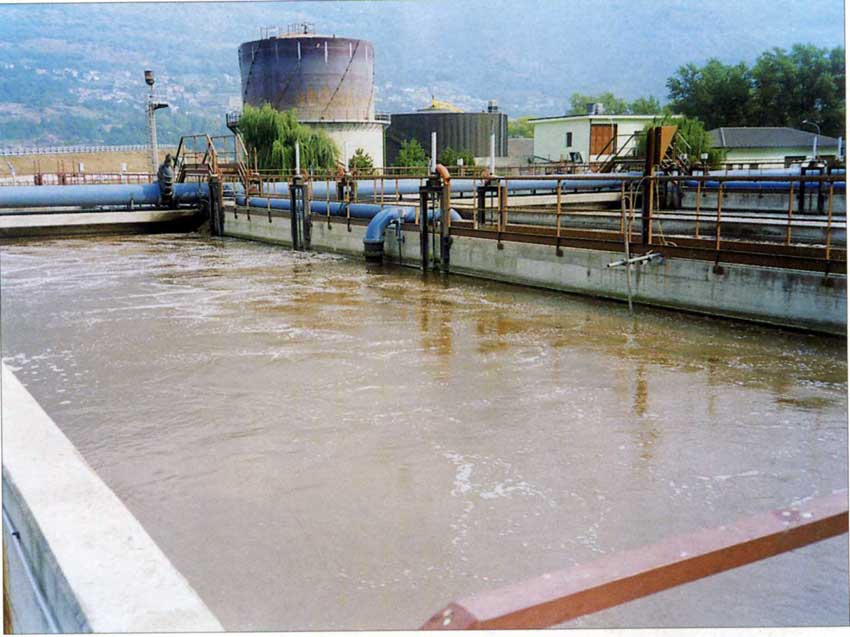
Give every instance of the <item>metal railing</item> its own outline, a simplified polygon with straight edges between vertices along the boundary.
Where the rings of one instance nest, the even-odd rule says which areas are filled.
[[[132,184],[142,184],[151,183],[156,180],[156,174],[145,172],[127,172],[114,171],[110,172],[45,172],[34,174],[17,175],[13,177],[0,177],[0,187],[7,186],[38,185],[50,186],[57,185]]]
[[[550,627],[699,579],[782,554],[848,532],[847,492],[843,491],[813,499],[798,505],[755,515],[718,528],[702,530],[637,549],[606,556],[596,561],[564,570],[550,572],[533,579],[467,597],[451,603],[435,614],[421,628],[425,630],[497,629],[529,629]]]
[[[654,252],[662,255],[712,261],[717,269],[722,262],[817,270],[835,274],[846,272],[846,249],[836,242],[836,233],[846,233],[846,204],[843,175],[801,176],[759,176],[747,177],[754,184],[771,182],[771,189],[761,193],[734,189],[735,176],[659,175],[647,178],[636,175],[601,175],[591,173],[574,175],[489,177],[480,174],[462,177],[472,181],[464,194],[454,189],[450,204],[464,219],[450,223],[453,235],[552,245],[560,257],[564,248],[573,247],[622,252],[627,241],[631,254]],[[421,186],[426,178],[424,171],[405,170],[393,175],[378,172],[352,180],[361,186],[346,190],[344,200],[350,203],[398,203],[418,207],[418,194],[400,189],[401,179],[418,179]],[[337,202],[337,185],[344,176],[326,173],[305,176],[309,184],[325,183],[321,199]],[[258,171],[259,192],[266,192],[271,181],[286,181],[292,176],[273,171]],[[770,199],[780,210],[740,210],[741,205]],[[799,208],[801,187],[806,208]],[[690,208],[682,206],[684,197],[688,197]],[[515,187],[519,179],[523,188]]]
[[[133,152],[148,151],[150,147],[146,144],[137,144],[133,145],[85,145],[63,146],[18,147],[12,147],[0,148],[0,156],[20,156],[41,155],[64,154],[97,153],[120,152]]]

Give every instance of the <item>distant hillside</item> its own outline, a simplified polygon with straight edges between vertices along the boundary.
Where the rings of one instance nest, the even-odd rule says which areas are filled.
[[[843,7],[839,0],[811,4],[788,0],[700,3],[686,1],[612,0],[586,3],[545,0],[529,3],[440,0],[431,2],[369,2],[41,5],[0,6],[0,146],[18,143],[145,143],[142,69],[154,68],[161,90],[174,107],[159,116],[161,140],[173,143],[181,133],[197,131],[223,132],[223,114],[240,92],[236,49],[241,42],[259,37],[259,27],[303,21],[314,22],[319,32],[365,38],[375,43],[377,108],[395,113],[423,106],[433,93],[468,110],[480,110],[493,97],[509,115],[550,115],[565,112],[571,92],[592,93],[610,90],[628,100],[646,94],[666,97],[665,80],[682,64],[715,56],[726,62],[751,61],[763,50],[802,41],[832,47],[843,43]]]

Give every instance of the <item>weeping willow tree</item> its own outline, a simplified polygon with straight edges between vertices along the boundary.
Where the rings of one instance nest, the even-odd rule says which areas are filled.
[[[278,171],[295,170],[295,141],[299,142],[301,167],[306,169],[335,170],[339,152],[336,146],[326,133],[299,123],[293,111],[278,111],[266,104],[261,108],[245,106],[239,122],[239,126],[246,147],[249,151],[256,150],[258,167],[262,170],[273,170]]]

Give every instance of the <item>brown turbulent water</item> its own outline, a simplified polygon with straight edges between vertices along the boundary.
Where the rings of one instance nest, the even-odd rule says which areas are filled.
[[[229,630],[415,628],[452,598],[801,500],[847,486],[847,366],[844,340],[641,308],[631,318],[623,305],[461,278],[423,278],[415,270],[368,268],[356,259],[294,253],[278,247],[190,235],[10,242],[0,248],[3,357],[111,488],[119,495]],[[846,536],[579,620],[573,626],[823,625],[848,622],[848,559]]]

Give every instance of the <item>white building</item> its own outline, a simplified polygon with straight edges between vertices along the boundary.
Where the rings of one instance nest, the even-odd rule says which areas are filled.
[[[582,163],[605,161],[619,151],[621,155],[634,147],[637,143],[636,133],[643,130],[646,125],[659,116],[653,115],[625,115],[587,114],[583,115],[548,117],[529,120],[534,129],[533,153],[536,160],[571,161]]]
[[[721,127],[709,131],[713,146],[725,152],[725,165],[729,168],[758,168],[762,166],[791,166],[814,158],[816,152],[820,159],[833,159],[842,154],[839,139],[821,135],[817,136],[817,145],[815,149],[815,133],[786,127]]]

